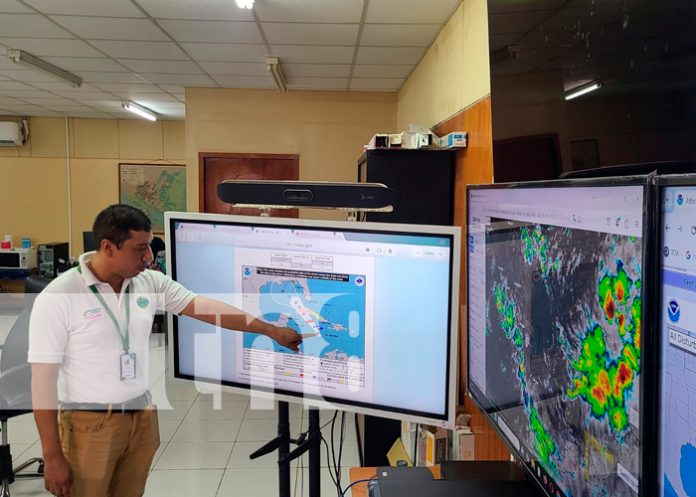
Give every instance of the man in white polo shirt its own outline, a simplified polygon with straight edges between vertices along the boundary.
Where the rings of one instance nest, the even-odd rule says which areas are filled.
[[[112,205],[97,215],[93,228],[99,250],[80,256],[79,265],[56,278],[36,299],[31,317],[29,337],[29,360],[32,364],[32,394],[35,418],[40,435],[45,466],[45,488],[57,497],[135,497],[143,495],[148,471],[160,441],[157,414],[148,393],[149,378],[148,343],[155,312],[161,310],[198,319],[213,324],[220,322],[222,327],[267,335],[286,347],[297,351],[302,337],[291,328],[280,328],[256,319],[237,308],[219,301],[196,295],[160,272],[146,269],[153,257],[150,247],[152,237],[150,221],[142,211],[125,205]]]

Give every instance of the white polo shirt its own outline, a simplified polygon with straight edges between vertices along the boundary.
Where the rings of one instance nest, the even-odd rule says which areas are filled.
[[[74,267],[51,282],[36,299],[30,318],[28,362],[61,364],[58,385],[58,398],[60,402],[82,403],[118,403],[133,399],[143,394],[149,388],[149,337],[155,313],[158,309],[178,314],[191,302],[195,294],[159,271],[145,270],[135,277],[124,281],[120,295],[116,294],[111,286],[97,279],[86,264],[94,255],[95,251],[81,255],[79,262],[81,273]],[[129,351],[136,354],[136,374],[134,379],[121,380],[121,356],[123,352],[122,340],[114,324],[98,298],[90,289],[90,285],[95,285],[121,326],[121,330],[125,333],[126,315],[125,297],[130,301]]]

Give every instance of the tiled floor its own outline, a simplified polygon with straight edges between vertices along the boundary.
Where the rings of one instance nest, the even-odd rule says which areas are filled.
[[[169,497],[173,495],[192,495],[198,497],[223,497],[227,496],[270,497],[278,495],[276,453],[252,460],[247,456],[276,434],[276,412],[272,403],[254,400],[250,403],[249,397],[227,393],[201,393],[192,386],[171,385],[166,378],[166,348],[153,337],[151,344],[151,379],[153,396],[159,409],[161,446],[156,455],[146,489],[145,497]],[[31,414],[11,419],[8,432],[15,464],[41,454],[37,431]],[[347,432],[342,461],[342,481],[344,489],[348,482],[348,469],[359,464],[353,414],[346,414]],[[308,496],[307,455],[292,465],[292,496],[297,497]],[[12,497],[21,497],[50,495],[44,489],[42,480],[16,481],[10,488]],[[292,437],[296,437],[307,425],[307,411],[299,405],[290,405],[290,412]],[[338,494],[329,475],[325,449],[322,445],[321,496],[334,496]],[[323,425],[330,420],[333,412],[322,412],[320,417]],[[326,426],[323,431],[325,438],[330,440],[330,426]]]

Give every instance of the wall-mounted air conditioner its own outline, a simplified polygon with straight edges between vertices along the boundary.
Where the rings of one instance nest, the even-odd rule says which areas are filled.
[[[28,129],[26,121],[0,121],[0,146],[10,146],[12,147],[23,146],[28,136]]]

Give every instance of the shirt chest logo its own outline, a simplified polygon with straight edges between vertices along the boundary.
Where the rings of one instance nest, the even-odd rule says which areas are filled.
[[[139,308],[144,310],[148,308],[150,304],[150,299],[144,296],[139,296],[136,300],[136,304]]]
[[[92,321],[100,318],[104,315],[104,311],[102,307],[94,307],[96,308],[91,308],[86,310],[83,314],[84,319],[88,321]]]

